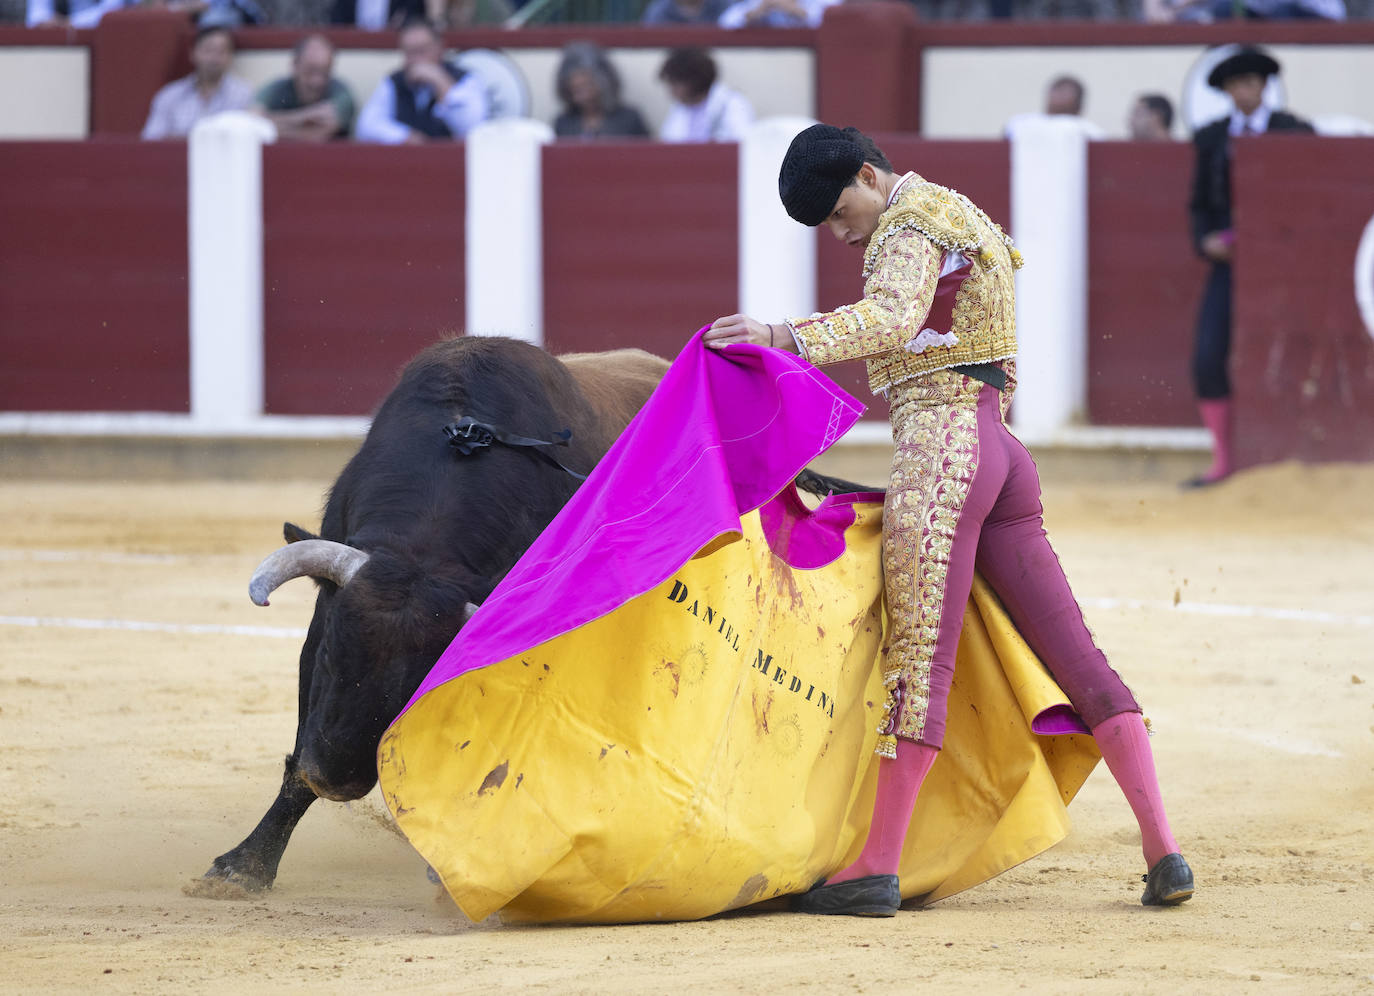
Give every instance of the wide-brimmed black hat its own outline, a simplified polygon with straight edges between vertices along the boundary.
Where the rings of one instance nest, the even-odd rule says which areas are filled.
[[[816,124],[800,132],[792,141],[781,165],[778,181],[779,194],[789,216],[802,224],[814,227],[822,223],[832,212],[843,190],[860,170],[865,161],[864,152],[857,142],[842,129],[827,124]]]
[[[1280,73],[1280,67],[1277,61],[1261,49],[1253,47],[1244,47],[1215,66],[1211,71],[1207,79],[1208,85],[1221,90],[1228,79],[1241,75],[1254,73],[1266,78]]]

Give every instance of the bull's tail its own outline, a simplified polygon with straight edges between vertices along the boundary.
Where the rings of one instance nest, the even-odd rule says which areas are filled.
[[[814,496],[823,498],[829,494],[886,493],[883,487],[863,485],[835,477],[820,474],[807,467],[796,477],[794,482],[797,488]]]

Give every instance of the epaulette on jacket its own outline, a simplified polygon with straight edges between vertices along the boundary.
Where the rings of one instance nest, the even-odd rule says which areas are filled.
[[[1021,268],[1024,260],[1004,231],[965,196],[953,190],[915,176],[904,186],[895,203],[883,216],[881,226],[872,238],[864,256],[863,275],[869,277],[887,238],[897,232],[915,230],[945,251],[956,251],[970,258],[976,258],[986,271],[997,266],[997,253],[990,243],[994,238],[1003,244],[1015,269]]]

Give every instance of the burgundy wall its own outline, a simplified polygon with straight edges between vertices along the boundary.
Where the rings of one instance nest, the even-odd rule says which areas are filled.
[[[161,9],[132,7],[106,15],[92,32],[91,64],[91,135],[139,135],[147,118],[152,97],[161,86],[192,71],[189,52],[194,34],[189,15]]]
[[[371,412],[393,385],[404,362],[444,331],[461,332],[465,315],[465,148],[458,144],[392,148],[338,143],[327,148],[284,144],[264,147],[265,407],[270,414],[361,414]]]
[[[914,7],[900,0],[885,0],[881,2],[847,3],[829,8],[814,41],[817,57],[817,118],[841,127],[852,126],[868,132],[918,132],[919,126],[921,71],[918,43],[920,25]]]
[[[121,142],[76,142],[0,143],[0,356],[0,409],[23,411],[187,411],[189,407],[186,176],[185,146]]]
[[[543,158],[545,333],[547,346],[555,352],[637,346],[671,359],[700,326],[738,308],[738,148],[733,145],[663,145],[655,143],[556,145],[545,147]]]
[[[1354,296],[1354,260],[1361,233],[1374,216],[1374,139],[1333,139],[1272,135],[1236,142],[1233,170],[1236,240],[1232,366],[1237,461],[1242,467],[1289,458],[1316,461],[1374,459],[1374,342],[1360,320]]]
[[[1192,248],[1187,206],[1194,160],[1192,143],[1095,142],[1089,144],[1088,203],[1089,244],[1088,315],[1088,415],[1093,424],[1161,426],[1197,425],[1191,373],[1191,361],[1195,316],[1208,268]]]

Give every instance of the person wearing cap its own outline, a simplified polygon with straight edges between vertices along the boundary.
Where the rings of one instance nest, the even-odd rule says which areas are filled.
[[[767,324],[739,314],[718,318],[703,336],[707,346],[721,349],[740,342],[788,349],[817,364],[866,359],[871,389],[888,400],[895,447],[883,518],[883,569],[890,624],[883,677],[888,697],[878,739],[879,777],[869,835],[857,860],[792,901],[804,913],[893,916],[902,899],[896,870],[919,790],[940,749],[963,615],[976,566],[1000,597],[1024,637],[1056,678],[1096,741],[1139,822],[1147,870],[1144,905],[1173,905],[1192,897],[1193,877],[1170,832],[1139,705],[1094,642],[1044,531],[1037,470],[1029,454],[1003,424],[1015,383],[1014,273],[1022,260],[1001,228],[965,196],[909,172],[900,174],[862,132],[819,124],[800,132],[787,151],[779,176],[780,197],[791,218],[807,226],[821,226],[863,254],[864,297],[828,313]]]
[[[1214,443],[1211,464],[1201,475],[1184,482],[1187,487],[1205,487],[1224,480],[1232,473],[1231,448],[1232,426],[1230,382],[1227,369],[1232,325],[1232,259],[1235,248],[1231,214],[1230,163],[1234,138],[1276,132],[1313,132],[1311,125],[1289,113],[1266,106],[1262,97],[1269,77],[1279,74],[1279,63],[1259,48],[1244,47],[1216,65],[1208,76],[1207,84],[1228,94],[1234,106],[1231,113],[1198,129],[1193,138],[1196,156],[1190,206],[1192,236],[1197,253],[1212,263],[1199,311],[1193,360],[1193,374],[1200,415]]]

